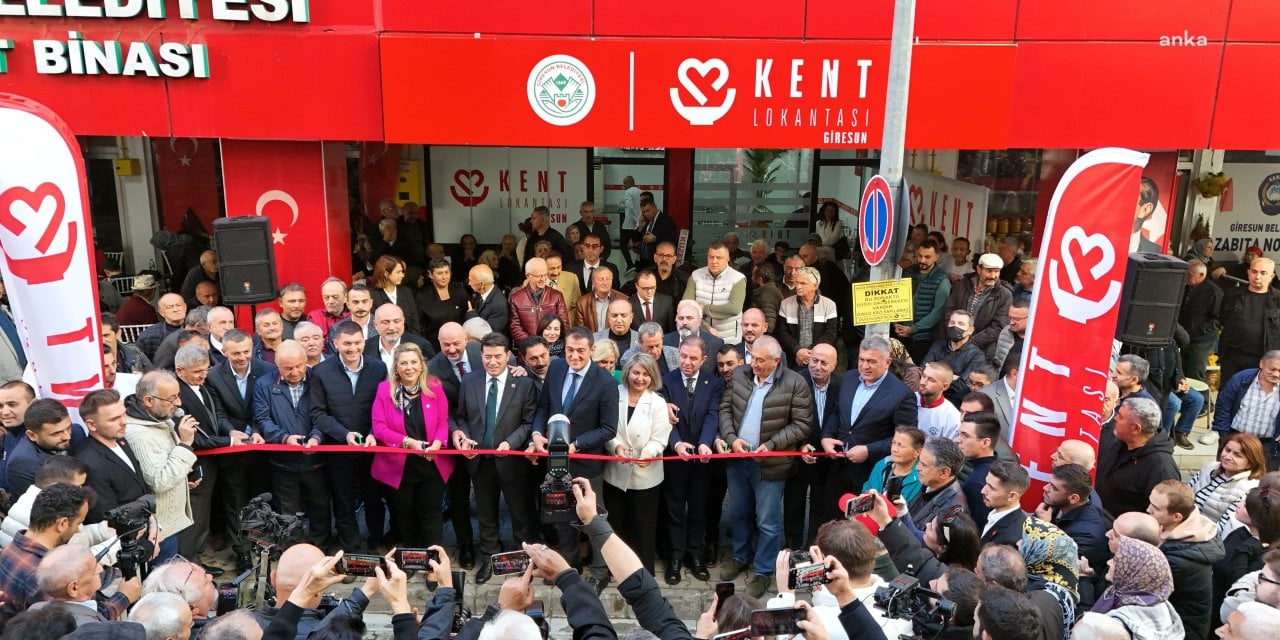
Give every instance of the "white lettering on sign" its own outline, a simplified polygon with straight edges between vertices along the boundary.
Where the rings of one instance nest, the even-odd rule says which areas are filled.
[[[838,88],[839,59],[822,59],[819,92],[821,98],[839,98]],[[774,58],[758,58],[755,62],[755,71],[754,94],[756,98],[772,98],[771,78]],[[805,81],[801,69],[806,61],[798,58],[791,60],[788,97],[798,99],[804,98],[804,91],[801,85]],[[867,98],[867,87],[870,69],[873,63],[871,59],[860,59],[856,61],[858,68],[859,86],[858,99]]]
[[[212,0],[213,19],[246,22],[254,19],[266,22],[280,22],[290,17],[294,22],[307,22],[309,18],[309,9],[305,6],[308,0]],[[233,6],[240,6],[248,8],[237,8]]]
[[[0,16],[51,18],[63,17],[78,18],[128,19],[144,16],[150,19],[162,20],[167,18],[167,0],[60,0],[0,0]],[[212,0],[213,19],[240,22],[255,20],[274,23],[289,20],[296,23],[309,23],[309,0]],[[177,0],[180,18],[187,20],[198,20],[198,0]]]
[[[69,41],[47,40],[33,40],[37,73],[49,75],[107,75],[165,77],[173,78],[192,77],[204,79],[209,77],[209,60],[207,46],[201,44],[163,43],[158,46],[158,59],[147,42],[131,42],[126,50],[120,41],[104,41],[82,40],[79,32],[69,32]]]

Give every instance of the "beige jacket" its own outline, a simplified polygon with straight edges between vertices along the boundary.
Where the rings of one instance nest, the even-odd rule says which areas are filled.
[[[193,521],[187,478],[197,459],[193,451],[180,445],[174,429],[169,420],[161,422],[149,417],[140,417],[135,409],[127,412],[126,439],[138,460],[141,474],[156,496],[156,517],[160,530],[160,540],[173,535],[192,525]]]

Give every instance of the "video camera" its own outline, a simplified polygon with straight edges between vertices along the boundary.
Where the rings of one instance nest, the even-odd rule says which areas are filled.
[[[272,494],[264,493],[252,499],[240,512],[241,530],[244,536],[258,548],[268,550],[287,546],[301,533],[302,515],[277,514],[271,507]]]
[[[887,617],[925,623],[941,623],[944,629],[955,613],[955,604],[938,593],[921,586],[919,579],[912,575],[913,571],[909,569],[887,585],[878,587],[873,595],[874,606],[886,613]]]
[[[140,575],[145,578],[149,570],[149,562],[154,552],[154,547],[148,536],[137,535],[149,527],[151,518],[156,510],[156,500],[154,494],[146,494],[134,501],[114,508],[106,512],[103,518],[116,533],[120,546],[117,556],[117,566],[126,580]]]
[[[574,520],[576,508],[576,500],[572,490],[572,484],[569,471],[569,420],[564,414],[556,414],[547,421],[548,453],[548,470],[547,479],[540,485],[541,519],[542,524],[568,524]]]

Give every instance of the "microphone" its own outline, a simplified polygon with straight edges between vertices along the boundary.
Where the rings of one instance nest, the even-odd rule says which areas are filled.
[[[251,502],[268,503],[272,501],[273,497],[272,493],[268,492],[264,492],[251,500]]]

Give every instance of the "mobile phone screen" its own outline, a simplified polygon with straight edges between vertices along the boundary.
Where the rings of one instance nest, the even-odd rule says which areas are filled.
[[[735,593],[735,582],[718,582],[715,587],[715,592],[717,596],[717,603],[716,614],[718,615],[720,609],[724,604],[728,598],[732,597]]]
[[[530,561],[528,554],[523,551],[510,552],[495,554],[491,557],[493,571],[493,575],[498,576],[521,574],[528,568]]]
[[[422,548],[401,548],[397,550],[397,563],[401,569],[407,572],[412,571],[431,571],[428,561],[433,559],[439,562],[440,560],[437,553],[433,550]]]
[[[344,554],[336,568],[337,572],[342,574],[363,577],[369,577],[377,575],[375,569],[381,566],[386,574],[387,570],[383,556],[360,554]]]
[[[787,609],[778,609],[756,610],[752,612],[750,619],[751,636],[755,637],[762,636],[793,635],[801,633],[797,623],[807,617],[807,612],[803,609],[785,608]]]

